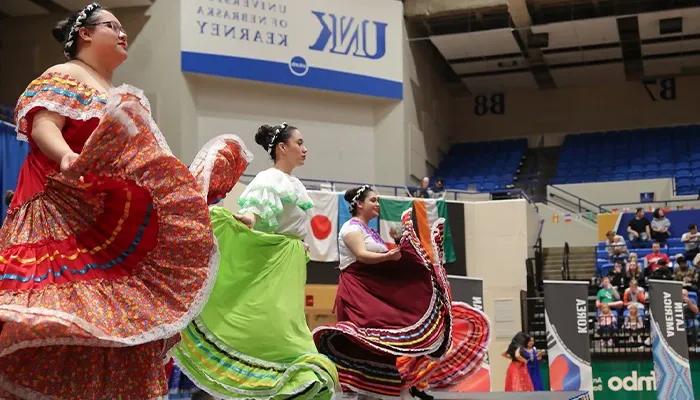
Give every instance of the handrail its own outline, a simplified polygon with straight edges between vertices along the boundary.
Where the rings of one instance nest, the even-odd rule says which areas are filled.
[[[550,184],[549,186],[552,188],[577,199],[579,204],[584,203],[594,207],[594,209],[600,209],[600,206],[567,191],[557,186]]]
[[[570,248],[568,242],[565,242],[563,259],[562,260],[562,268],[561,272],[562,276],[562,280],[570,280],[569,260]]]
[[[541,247],[541,235],[543,231],[544,223],[545,222],[544,219],[541,219],[539,223],[540,225],[538,230],[537,237],[535,244],[535,246],[536,248],[538,243],[539,243]]]
[[[499,189],[485,192],[462,190],[452,190],[454,189],[445,190],[443,198],[446,199],[448,194],[455,200],[458,200],[458,195],[489,195],[493,199],[493,195],[504,194],[516,196],[519,198],[525,199],[529,204],[533,204],[537,210],[536,206],[523,190],[516,188],[510,189]],[[360,186],[366,184],[365,182],[357,182],[308,178],[298,178],[303,182],[328,184],[335,188],[335,185],[354,186]],[[394,193],[394,196],[399,196],[399,191],[404,191],[408,195],[405,197],[411,197],[410,186],[402,186],[379,184],[372,184],[370,185],[376,188],[382,188],[393,189]],[[243,174],[241,178],[247,178],[251,179],[255,177],[255,175],[247,174]]]
[[[619,206],[629,206],[630,209],[634,208],[637,206],[653,204],[662,204],[666,206],[673,203],[681,203],[700,202],[700,197],[695,199],[677,200],[662,200],[650,202],[637,202],[615,203],[609,203],[601,204],[600,206],[612,207]],[[610,210],[605,212],[611,212]]]

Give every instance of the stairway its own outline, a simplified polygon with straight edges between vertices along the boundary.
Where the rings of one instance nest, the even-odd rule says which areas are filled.
[[[523,163],[516,177],[515,187],[525,191],[526,194],[536,201],[546,201],[546,188],[548,183],[551,182],[556,173],[559,155],[561,147],[542,147],[538,148],[530,148],[526,151]]]
[[[570,247],[569,264],[570,276],[572,280],[589,281],[595,274],[595,264],[596,256],[594,247]],[[564,254],[564,247],[557,247],[555,248],[547,248],[543,249],[544,262],[543,275],[543,280],[561,280],[561,271]]]
[[[536,174],[538,166],[537,165],[537,148],[528,148],[524,156],[524,159],[515,177],[514,186],[523,191],[531,198],[534,193],[534,180],[533,174]]]
[[[545,147],[540,149],[540,177],[538,189],[538,194],[542,194],[542,199],[546,199],[546,188],[549,183],[551,183],[556,174],[556,173],[561,147]]]

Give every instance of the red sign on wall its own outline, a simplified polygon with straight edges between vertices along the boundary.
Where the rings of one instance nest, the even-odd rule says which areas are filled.
[[[305,302],[307,307],[312,307],[314,304],[314,299],[313,295],[306,295],[306,300]]]

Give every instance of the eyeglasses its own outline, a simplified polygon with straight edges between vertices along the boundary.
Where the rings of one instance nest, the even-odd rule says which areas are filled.
[[[86,27],[103,25],[108,27],[118,34],[122,33],[125,35],[127,34],[123,27],[117,22],[113,21],[105,21],[87,25],[85,25]]]

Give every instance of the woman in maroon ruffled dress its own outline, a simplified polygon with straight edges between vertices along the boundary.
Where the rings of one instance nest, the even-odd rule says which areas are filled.
[[[15,112],[18,139],[29,141],[30,151],[20,173],[17,187],[0,234],[0,398],[121,399],[155,399],[168,395],[164,365],[167,351],[178,341],[180,331],[200,312],[214,280],[218,254],[206,203],[187,167],[174,157],[152,118],[148,101],[140,90],[126,85],[114,89],[111,73],[127,58],[127,37],[118,19],[94,2],[57,25],[53,33],[60,42],[68,62],[54,66],[31,82],[19,99]]]
[[[337,324],[319,327],[313,332],[319,351],[334,361],[338,370],[342,390],[345,397],[357,394],[383,398],[416,396],[422,398],[431,397],[418,389],[450,387],[457,384],[477,370],[485,356],[490,333],[488,320],[483,313],[464,304],[458,303],[453,304],[445,271],[441,264],[433,264],[414,231],[409,209],[402,216],[403,231],[398,248],[389,250],[377,232],[368,227],[369,221],[379,215],[378,195],[369,185],[348,190],[345,194],[353,218],[344,224],[339,233],[340,267],[341,273],[336,301]],[[442,259],[442,229],[444,222],[441,218],[433,227],[431,240],[438,259]],[[459,335],[453,332],[453,307],[459,307],[460,329]]]

